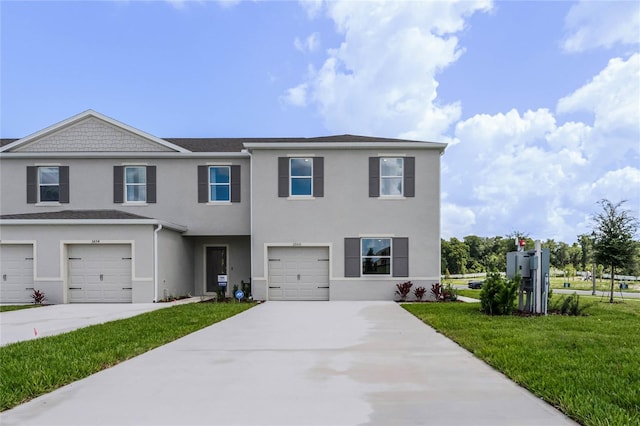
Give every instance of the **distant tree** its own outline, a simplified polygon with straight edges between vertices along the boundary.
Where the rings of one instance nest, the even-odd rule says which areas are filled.
[[[580,267],[583,271],[587,269],[587,266],[591,259],[591,255],[593,247],[592,237],[586,234],[578,235],[578,242],[580,246]]]
[[[610,303],[613,303],[615,270],[630,267],[635,258],[636,244],[633,239],[638,227],[638,219],[633,216],[630,211],[621,208],[625,201],[614,204],[606,199],[602,199],[597,203],[601,206],[602,211],[594,215],[592,219],[594,226],[594,250],[596,262],[608,266],[611,270]]]

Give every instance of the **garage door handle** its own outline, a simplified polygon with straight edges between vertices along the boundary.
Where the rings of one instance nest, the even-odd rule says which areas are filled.
[[[5,274],[3,274],[3,281],[6,281],[7,279],[7,275]]]
[[[319,286],[316,288],[320,288],[318,289],[323,288],[327,288],[328,290],[329,286]]]
[[[70,290],[77,290],[75,289],[79,290],[83,288],[78,287],[69,287]]]
[[[25,288],[25,290],[32,290],[33,292],[34,288],[32,287],[28,287],[30,288]]]
[[[125,288],[121,288],[124,290],[132,290],[132,287],[123,287]]]
[[[282,287],[279,286],[269,286],[269,288],[272,288],[277,289]]]

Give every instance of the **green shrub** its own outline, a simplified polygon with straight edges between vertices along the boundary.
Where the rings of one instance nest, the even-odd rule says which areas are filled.
[[[593,304],[584,304],[580,305],[579,299],[579,295],[574,293],[567,296],[562,296],[550,304],[548,311],[563,315],[574,316],[579,316],[584,315],[584,311]]]
[[[481,311],[490,315],[508,315],[512,313],[519,285],[520,277],[516,276],[513,280],[508,280],[496,273],[489,273],[480,293]]]

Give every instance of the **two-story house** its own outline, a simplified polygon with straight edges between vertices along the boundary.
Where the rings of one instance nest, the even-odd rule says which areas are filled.
[[[447,144],[348,135],[310,138],[216,138],[195,139],[159,138],[90,110],[20,139],[3,141],[0,150],[0,301],[4,303],[28,303],[34,288],[44,292],[49,303],[97,302],[152,302],[179,295],[213,295],[225,279],[229,295],[233,286],[250,282],[254,300],[392,300],[398,283],[410,280],[417,286],[429,286],[440,279],[440,158]]]

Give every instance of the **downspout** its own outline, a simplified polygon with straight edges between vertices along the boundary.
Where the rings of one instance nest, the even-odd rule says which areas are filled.
[[[163,229],[162,224],[157,224],[157,228],[154,231],[153,251],[154,261],[154,303],[158,302],[158,235],[159,231]]]
[[[250,182],[249,186],[250,196],[250,201],[249,205],[250,211],[250,275],[249,279],[251,287],[251,291],[252,299],[254,294],[253,287],[254,280],[253,277],[254,255],[254,225],[253,196],[254,192],[253,177],[254,176],[253,169],[253,159],[252,154],[248,149],[247,151],[249,156],[250,164]]]

